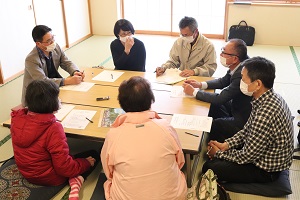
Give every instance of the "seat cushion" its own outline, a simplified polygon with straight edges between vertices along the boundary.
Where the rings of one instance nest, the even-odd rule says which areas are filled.
[[[16,164],[13,158],[3,164],[0,168],[0,199],[21,199],[28,200],[32,199],[37,200],[41,200],[50,199],[58,193],[67,183],[57,186],[42,186],[33,184],[28,182],[22,175],[19,171]]]
[[[100,173],[99,178],[98,176],[98,181],[96,185],[95,189],[90,200],[105,200],[105,195],[103,185],[104,183],[107,179],[104,173]]]
[[[278,197],[288,195],[292,193],[289,177],[289,172],[290,171],[286,170],[280,173],[279,178],[275,181],[267,183],[223,183],[222,185],[226,190],[234,192],[258,195],[270,197]]]

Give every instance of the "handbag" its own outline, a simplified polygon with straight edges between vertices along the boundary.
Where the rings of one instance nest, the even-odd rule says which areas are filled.
[[[208,170],[205,174],[201,175],[200,180],[197,181],[192,187],[188,189],[187,196],[186,200],[230,200],[230,196],[229,195],[224,188],[217,183],[217,177],[211,169],[208,169]]]
[[[232,25],[229,30],[228,39],[231,39],[236,38],[241,39],[245,42],[247,46],[252,46],[254,42],[255,36],[255,28],[251,26],[247,26],[249,25],[245,22],[247,21],[242,20],[238,25]],[[245,23],[245,25],[240,25],[243,23]]]

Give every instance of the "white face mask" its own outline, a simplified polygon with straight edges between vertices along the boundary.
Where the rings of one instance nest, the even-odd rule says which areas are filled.
[[[125,43],[126,41],[129,37],[130,36],[127,36],[123,37],[119,36],[120,41]]]
[[[56,46],[56,42],[53,42],[53,43],[47,46],[44,47],[46,47],[46,51],[49,52],[50,52],[54,50]]]
[[[227,64],[227,58],[226,58],[222,56],[220,56],[220,60],[221,64],[225,67],[229,67],[231,65]]]
[[[189,42],[187,43],[192,43],[194,40],[193,36],[187,36],[182,38],[184,39],[182,40]]]
[[[241,78],[240,85],[240,89],[242,93],[248,96],[252,96],[253,94],[253,92],[249,92],[248,89],[248,84],[246,84]]]

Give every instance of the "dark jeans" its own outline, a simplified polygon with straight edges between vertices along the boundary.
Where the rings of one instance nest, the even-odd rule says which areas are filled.
[[[274,181],[279,177],[280,172],[268,172],[257,167],[253,164],[239,164],[221,159],[215,158],[214,159],[206,161],[203,166],[202,171],[202,173],[205,173],[208,169],[212,169],[215,174],[217,175],[218,179],[218,181],[222,181],[238,183],[262,183]]]
[[[92,172],[95,168],[99,162],[100,158],[100,153],[95,150],[90,150],[88,151],[82,152],[74,155],[75,158],[86,158],[90,156],[94,158],[96,160],[93,167],[90,167],[90,169],[82,174],[81,175],[84,179],[85,181],[86,179]]]
[[[222,105],[211,104],[211,105],[208,116],[212,117],[213,119],[211,130],[209,134],[209,140],[216,140],[219,142],[224,142],[224,140],[231,137],[235,134],[240,130],[242,129],[245,123],[238,119],[235,119],[231,114],[231,105],[232,104],[229,103]]]

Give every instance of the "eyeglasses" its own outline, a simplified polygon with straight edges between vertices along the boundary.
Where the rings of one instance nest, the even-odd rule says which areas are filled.
[[[221,48],[221,54],[223,54],[231,56],[237,56],[238,58],[238,55],[234,54],[232,54],[224,52],[224,48]]]
[[[55,41],[55,35],[53,35],[52,38],[51,38],[44,42],[40,42],[42,43],[45,43],[50,45],[52,43]]]
[[[123,31],[122,34],[119,34],[120,37],[124,37],[132,34],[131,31]]]

